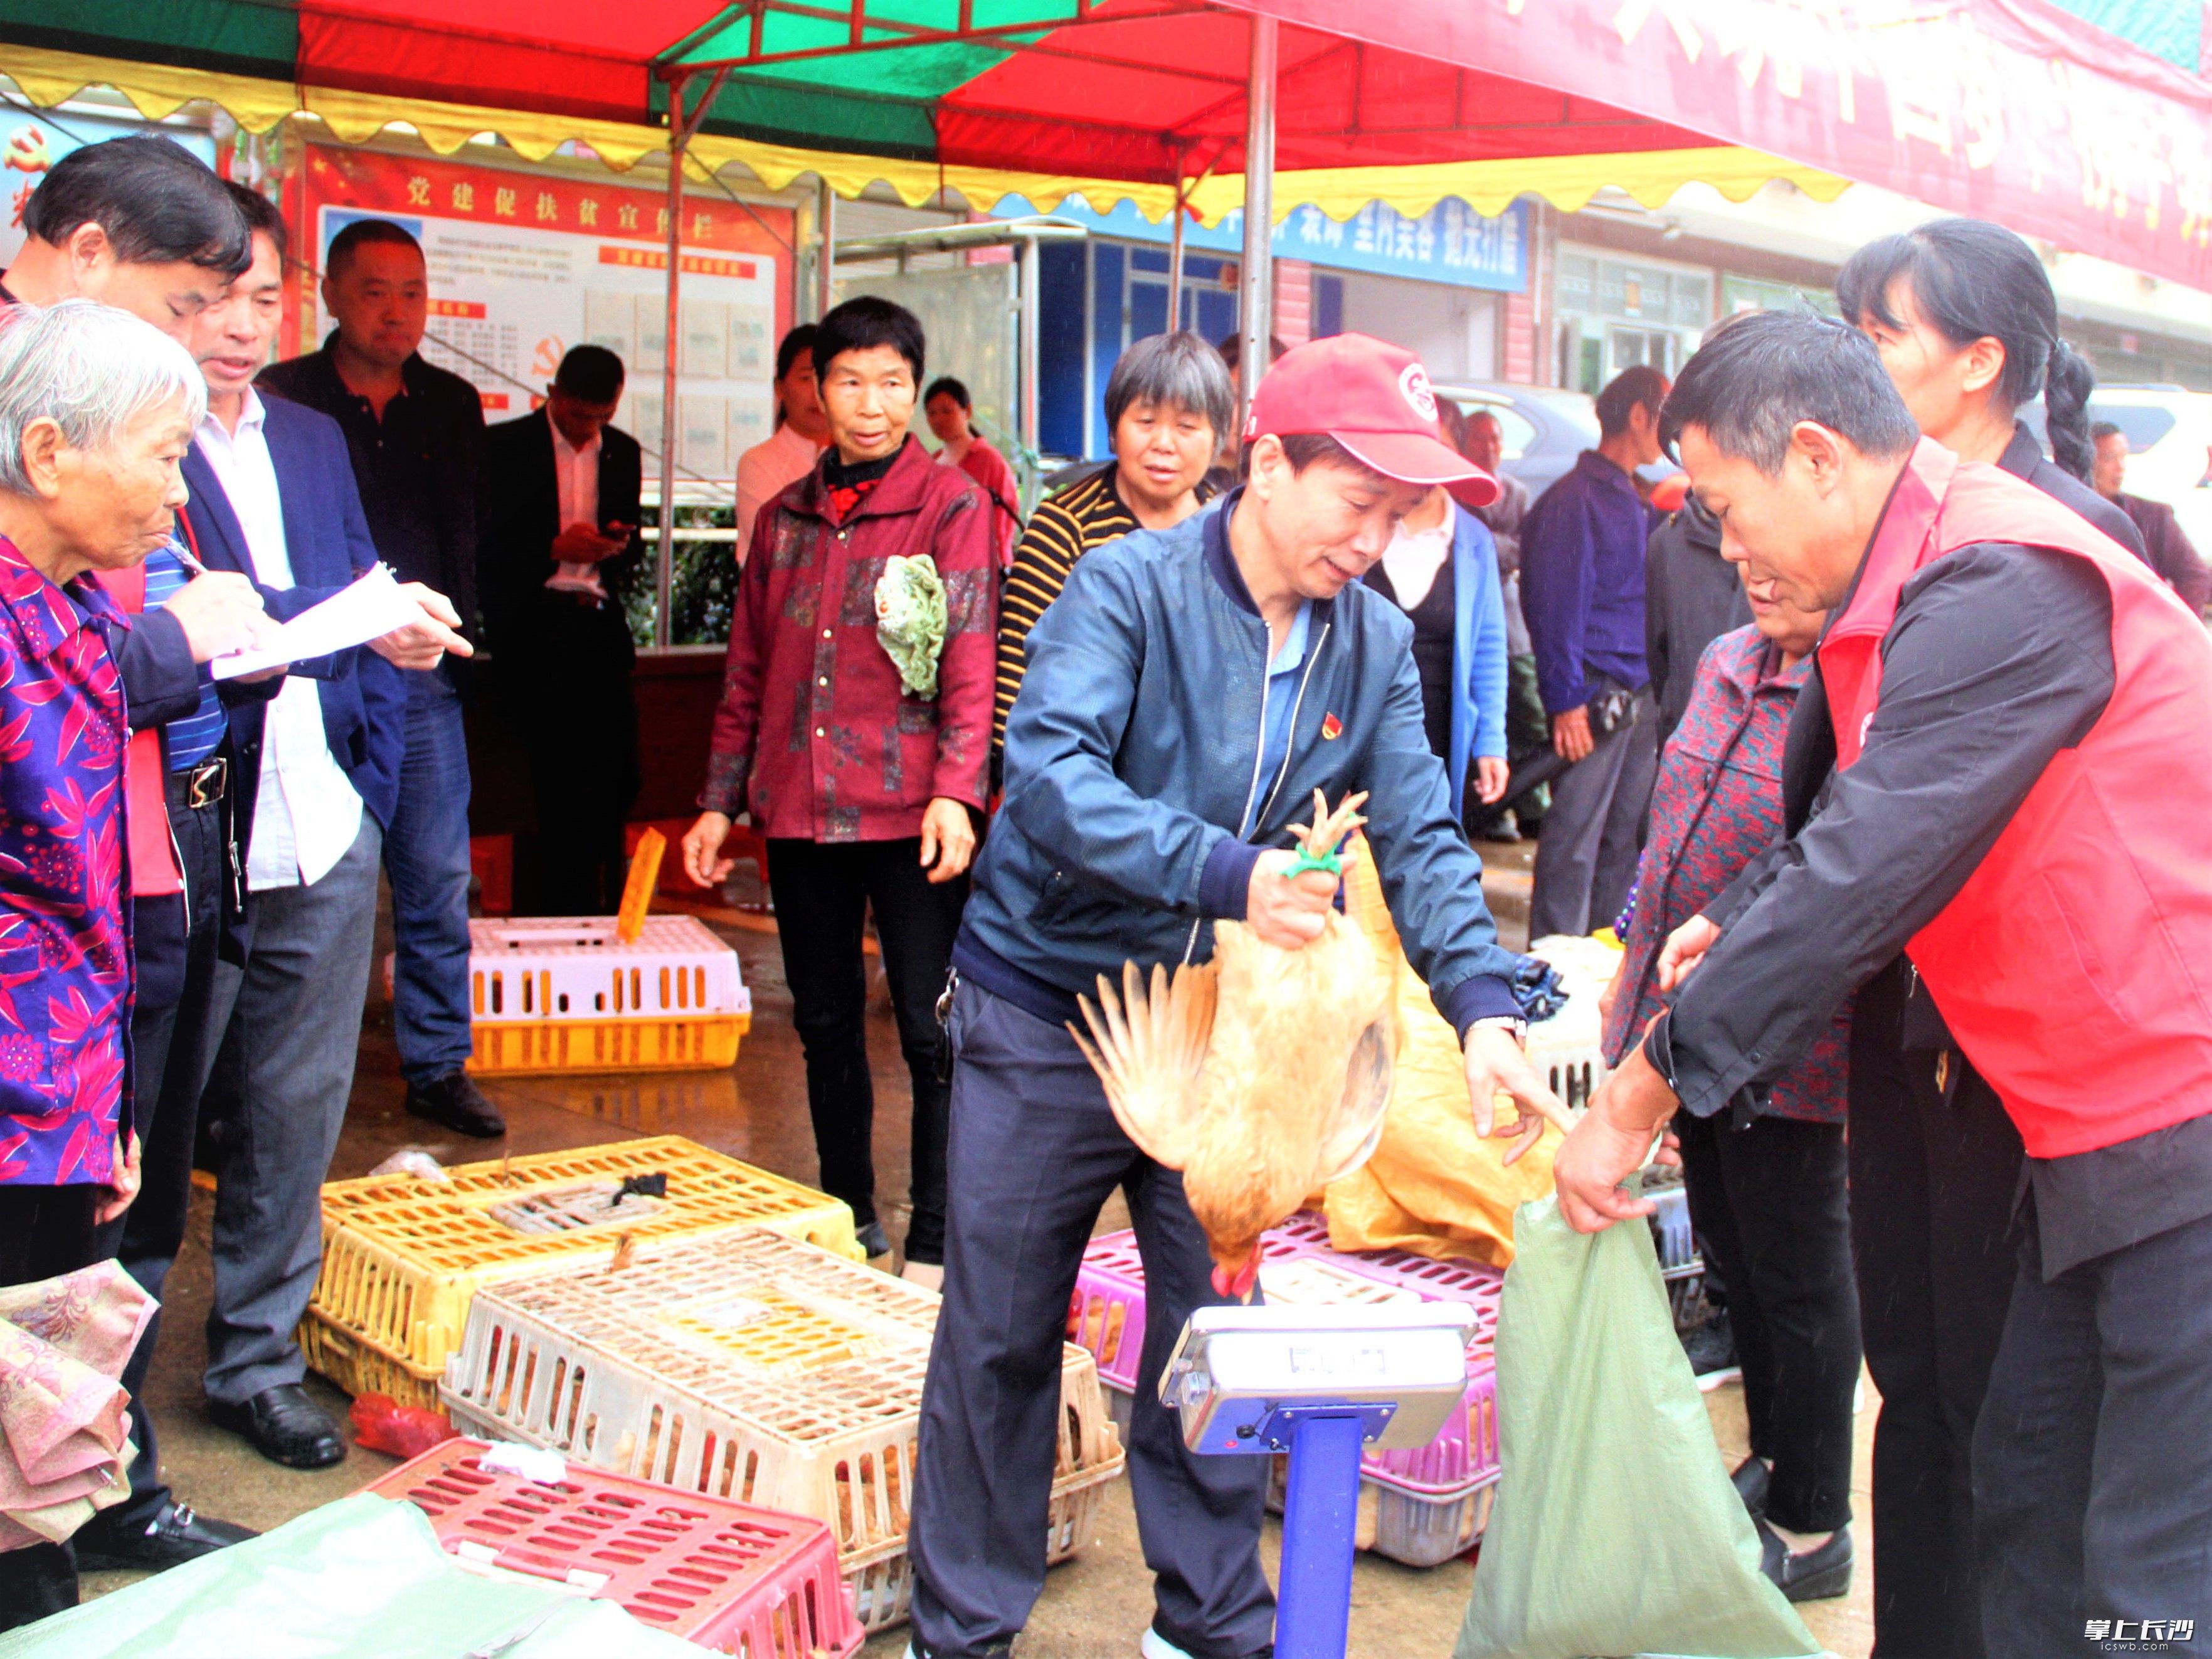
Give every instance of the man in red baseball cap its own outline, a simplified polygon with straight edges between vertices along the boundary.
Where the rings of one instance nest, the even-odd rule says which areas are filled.
[[[1368,572],[1389,545],[1393,526],[1439,484],[1471,508],[1487,506],[1500,494],[1498,481],[1443,441],[1426,371],[1413,354],[1364,335],[1343,334],[1310,343],[1283,355],[1252,399],[1244,434],[1247,510],[1234,516],[1230,541],[1264,616],[1271,611],[1263,586],[1282,614],[1297,608],[1280,596],[1294,592],[1302,599],[1329,599]]]
[[[1069,1029],[1101,975],[1207,960],[1215,922],[1236,921],[1270,944],[1297,950],[1319,936],[1338,890],[1336,876],[1295,867],[1293,826],[1310,821],[1316,790],[1332,805],[1364,791],[1367,836],[1406,951],[1462,1039],[1472,1109],[1481,1126],[1530,1142],[1565,1114],[1522,1055],[1516,957],[1500,948],[1440,763],[1427,742],[1411,624],[1396,605],[1358,580],[1382,556],[1396,522],[1439,483],[1488,501],[1497,484],[1442,441],[1425,374],[1411,354],[1363,337],[1340,337],[1285,353],[1258,389],[1244,448],[1245,483],[1181,525],[1131,534],[1086,555],[1027,638],[1029,667],[1006,727],[1004,805],[977,863],[957,945],[948,1030],[953,1056],[944,1296],[925,1393],[910,1542],[915,1573],[912,1652],[919,1659],[974,1659],[1009,1653],[1043,1582],[1068,1297],[1099,1208],[1117,1188],[1126,1192],[1143,1260],[1147,1306],[1129,1433],[1129,1466],[1156,1607],[1139,1643],[1146,1659],[1252,1659],[1272,1650],[1274,1601],[1259,1563],[1267,1461],[1192,1455],[1156,1391],[1162,1364],[1193,1308],[1224,1300],[1177,1173],[1154,1163],[1125,1135]],[[1502,1092],[1517,1103],[1517,1122],[1497,1123],[1492,1103]]]

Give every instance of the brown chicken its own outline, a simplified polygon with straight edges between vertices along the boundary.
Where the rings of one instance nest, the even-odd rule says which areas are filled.
[[[1121,995],[1099,975],[1099,1008],[1081,999],[1082,1013],[1097,1047],[1069,1026],[1099,1077],[1119,1124],[1138,1146],[1160,1164],[1182,1171],[1188,1200],[1207,1237],[1217,1291],[1248,1297],[1259,1269],[1261,1234],[1295,1211],[1307,1196],[1364,1163],[1376,1145],[1390,1094],[1400,1035],[1396,989],[1398,955],[1376,949],[1375,917],[1330,913],[1318,938],[1296,951],[1265,943],[1243,923],[1218,923],[1213,961],[1174,972],[1155,964],[1148,989],[1136,963],[1125,963]],[[1364,794],[1352,795],[1331,815],[1316,791],[1314,826],[1297,826],[1310,857],[1322,858],[1357,825]],[[1355,911],[1382,905],[1378,883],[1350,884]]]

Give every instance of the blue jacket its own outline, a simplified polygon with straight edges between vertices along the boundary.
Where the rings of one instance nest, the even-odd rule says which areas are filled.
[[[1478,518],[1454,504],[1455,532],[1451,555],[1455,601],[1452,698],[1448,768],[1451,803],[1464,803],[1471,757],[1506,756],[1505,714],[1508,680],[1507,644],[1502,591],[1493,536]]]
[[[289,559],[296,586],[289,589],[260,588],[270,615],[287,619],[343,588],[377,562],[343,430],[327,416],[263,391],[264,434],[277,477]],[[325,732],[333,755],[380,826],[388,828],[398,798],[399,765],[404,750],[406,693],[404,672],[365,647],[294,665],[289,672],[317,680]],[[202,562],[210,568],[255,575],[243,529],[213,471],[195,442],[181,463],[191,499],[185,509]],[[234,794],[234,832],[241,859],[248,848],[258,782],[266,698],[226,704],[240,777]]]
[[[1583,706],[1593,695],[1590,677],[1602,672],[1632,691],[1646,684],[1644,585],[1649,514],[1628,474],[1593,451],[1588,451],[1534,503],[1522,526],[1522,602],[1536,661],[1540,690],[1547,710],[1555,716]]]
[[[1028,670],[1006,728],[1005,799],[979,859],[953,961],[968,977],[1046,1019],[1065,1019],[1102,972],[1118,980],[1124,961],[1171,963],[1211,957],[1212,921],[1243,919],[1250,872],[1263,848],[1289,845],[1289,826],[1310,821],[1317,787],[1333,805],[1352,790],[1369,790],[1367,831],[1389,908],[1412,961],[1454,1024],[1519,1012],[1508,982],[1520,959],[1500,947],[1480,888],[1481,867],[1450,811],[1444,768],[1427,746],[1410,623],[1393,604],[1360,584],[1314,606],[1288,752],[1274,776],[1260,776],[1258,740],[1267,660],[1267,630],[1227,549],[1226,526],[1240,491],[1166,532],[1139,531],[1085,556],[1028,637]],[[1249,811],[1255,828],[1238,839]]]

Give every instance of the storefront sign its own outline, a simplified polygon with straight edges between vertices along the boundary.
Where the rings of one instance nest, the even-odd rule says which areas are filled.
[[[665,196],[656,191],[374,152],[313,146],[303,167],[306,220],[318,261],[343,226],[362,217],[392,218],[423,241],[433,300],[423,356],[472,380],[494,422],[529,412],[570,345],[602,344],[623,358],[630,377],[617,422],[652,450],[659,447],[665,333]],[[733,477],[736,458],[770,430],[775,344],[789,321],[789,276],[778,237],[792,234],[790,210],[695,197],[686,199],[681,271],[680,465],[705,478]],[[312,292],[303,297],[301,340],[312,346],[325,327]]]
[[[1276,226],[1273,248],[1276,258],[1304,260],[1329,269],[1370,272],[1492,291],[1519,293],[1528,287],[1528,204],[1516,201],[1498,217],[1484,217],[1457,199],[1447,199],[1418,219],[1408,219],[1381,202],[1370,202],[1346,221],[1336,221],[1310,204],[1296,207]],[[1079,198],[1071,198],[1051,215],[1079,222],[1104,235],[1164,245],[1170,240],[1170,225],[1147,221],[1126,200],[1106,216],[1092,212]],[[1186,223],[1186,246],[1210,252],[1242,253],[1242,211],[1231,211],[1215,226]],[[1000,216],[1014,216],[1030,210],[1021,198],[1009,198],[996,209]]]

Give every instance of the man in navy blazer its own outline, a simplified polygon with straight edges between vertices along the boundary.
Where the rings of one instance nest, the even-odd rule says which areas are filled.
[[[193,1104],[213,1068],[217,1074],[204,1108],[215,1121],[220,1165],[214,1236],[216,1292],[207,1382],[210,1413],[280,1463],[319,1468],[344,1455],[336,1427],[299,1388],[305,1370],[291,1334],[313,1285],[319,1260],[319,1189],[349,1097],[370,959],[382,828],[396,802],[406,696],[399,668],[434,663],[442,648],[468,649],[440,620],[453,615],[440,596],[421,588],[422,623],[359,648],[295,665],[264,696],[226,702],[230,744],[240,775],[229,791],[228,836],[243,891],[225,896],[230,944],[191,988],[168,1060],[168,1080]],[[270,615],[285,618],[337,592],[377,562],[341,429],[326,416],[252,391],[281,314],[283,231],[272,204],[238,189],[253,230],[253,264],[195,325],[191,343],[208,382],[210,412],[181,465],[191,495],[182,530],[203,564],[253,580]],[[161,1485],[151,1423],[137,1402],[155,1336],[150,1327],[126,1371],[138,1447],[131,1499],[100,1515],[82,1535],[80,1559],[143,1566],[188,1559],[204,1527]],[[119,1256],[137,1280],[156,1297],[181,1243],[198,1112],[161,1111],[143,1152],[144,1187],[126,1218]]]

